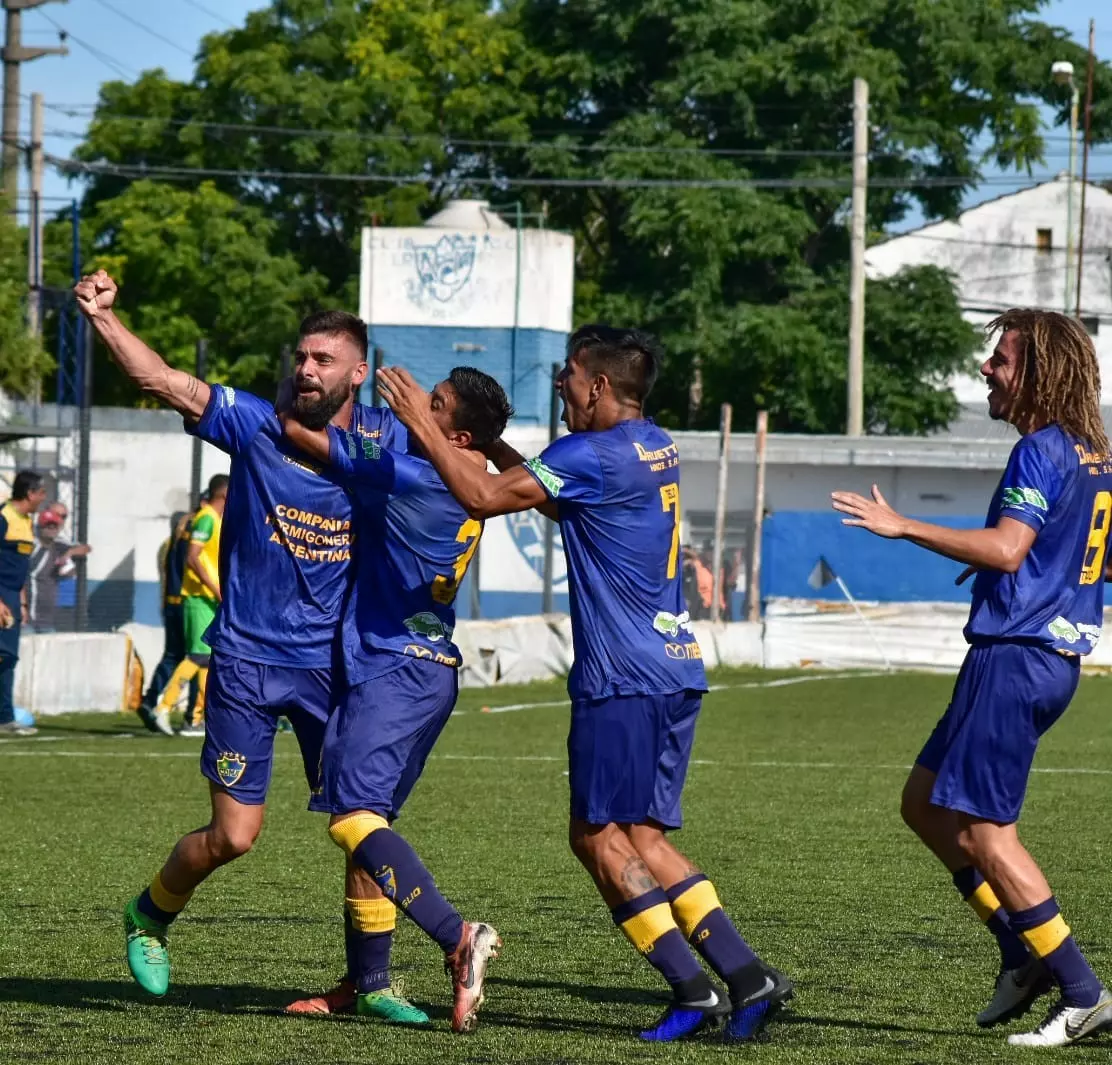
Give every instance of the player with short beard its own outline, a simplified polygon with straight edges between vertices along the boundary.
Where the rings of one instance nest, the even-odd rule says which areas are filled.
[[[218,868],[248,852],[261,830],[278,719],[286,716],[296,732],[310,789],[316,791],[324,728],[333,704],[331,665],[337,621],[350,581],[351,503],[333,476],[309,463],[286,442],[271,402],[227,386],[208,384],[171,366],[123,326],[113,312],[118,286],[103,270],[76,285],[77,303],[121,367],[138,386],[184,415],[188,430],[232,456],[220,558],[221,607],[206,636],[212,652],[201,769],[210,782],[211,816],[209,823],[181,838],[148,888],[126,905],[125,924],[129,968],[139,984],[152,995],[165,995],[169,986],[168,930],[201,882]],[[331,425],[404,452],[407,437],[390,413],[354,403],[354,394],[367,375],[365,323],[341,311],[311,314],[302,324],[296,353],[295,404],[301,418],[320,427]],[[346,978],[333,993],[293,1005],[293,1012],[353,1011],[359,991],[360,1012],[397,1023],[428,1023],[424,1013],[390,991],[388,967],[395,910],[374,882],[347,866],[345,925],[348,968]]]

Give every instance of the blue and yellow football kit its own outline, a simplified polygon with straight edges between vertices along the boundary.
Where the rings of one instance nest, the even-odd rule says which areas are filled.
[[[355,579],[342,627],[343,666],[348,686],[327,726],[322,759],[321,788],[310,807],[337,814],[366,809],[394,819],[417,780],[455,705],[460,652],[451,639],[455,625],[454,599],[482,534],[482,523],[472,520],[448,491],[434,468],[424,459],[383,449],[374,441],[330,428],[331,468],[353,494],[357,537]]]
[[[1103,616],[1104,568],[1112,519],[1112,458],[1089,452],[1084,444],[1054,424],[1023,437],[1015,446],[989,507],[986,525],[992,527],[1004,516],[1022,522],[1037,532],[1033,545],[1016,573],[982,570],[975,579],[969,620],[964,631],[970,645],[949,706],[916,761],[937,775],[931,797],[934,804],[1000,823],[1012,823],[1018,818],[1038,741],[1066,709],[1078,685],[1081,657],[1091,652],[1100,636]]]
[[[207,700],[202,772],[243,804],[262,804],[269,783],[278,718],[286,715],[296,732],[311,790],[316,788],[324,725],[332,707],[332,667],[336,626],[350,582],[352,515],[350,499],[334,475],[313,465],[286,441],[272,404],[256,396],[217,384],[193,433],[231,455],[230,479],[220,546],[220,576],[223,601],[206,638],[213,651]],[[405,451],[406,431],[388,410],[355,405],[351,429],[357,439],[372,439]]]
[[[567,565],[575,662],[569,676],[572,716],[568,743],[572,817],[592,824],[656,822],[675,829],[682,824],[680,799],[690,757],[696,721],[706,683],[700,648],[693,634],[683,596],[679,525],[681,514],[678,449],[670,437],[650,420],[632,419],[601,432],[575,433],[558,440],[525,466],[557,506]]]
[[[8,629],[0,629],[0,654],[17,658],[22,615],[21,591],[27,581],[34,544],[33,522],[31,516],[21,513],[10,500],[0,508],[0,597],[8,608],[14,620],[14,625]]]

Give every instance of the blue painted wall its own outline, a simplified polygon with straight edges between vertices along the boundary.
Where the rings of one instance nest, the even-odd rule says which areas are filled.
[[[970,583],[955,587],[954,581],[965,567],[905,541],[883,539],[858,528],[842,526],[840,515],[832,512],[778,512],[766,518],[762,540],[762,598],[789,597],[816,599],[843,599],[842,593],[834,582],[819,591],[811,588],[806,581],[820,556],[824,556],[837,574],[841,576],[856,599],[892,602],[929,601],[969,602]],[[929,521],[955,528],[983,528],[984,517],[931,517]]]
[[[382,348],[386,364],[400,365],[409,370],[424,388],[430,388],[456,366],[469,364],[494,376],[509,393],[517,411],[518,420],[527,424],[548,425],[551,384],[551,364],[564,362],[566,334],[547,330],[519,329],[515,353],[513,329],[480,329],[455,327],[371,326],[371,345]],[[363,388],[362,402],[371,402],[370,383]],[[456,351],[456,345],[471,346],[472,350]]]

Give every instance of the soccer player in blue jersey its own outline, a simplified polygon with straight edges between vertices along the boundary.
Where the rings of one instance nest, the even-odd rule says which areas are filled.
[[[482,523],[471,518],[451,495],[432,465],[420,455],[401,455],[336,427],[313,431],[289,416],[283,419],[289,439],[348,486],[355,500],[356,578],[343,621],[342,657],[347,685],[326,731],[321,767],[321,788],[310,807],[331,814],[330,835],[354,863],[373,877],[386,896],[441,948],[454,985],[453,1030],[464,1033],[476,1027],[488,962],[502,942],[494,928],[483,922],[467,922],[442,895],[418,855],[392,826],[455,706],[460,652],[451,640],[455,624],[454,599],[482,535]],[[513,410],[496,380],[473,368],[459,367],[433,389],[429,413],[447,445],[480,470],[487,466],[481,450],[499,438]]]
[[[673,1001],[659,1023],[641,1036],[662,1042],[690,1035],[725,1018],[727,1039],[753,1039],[793,991],[788,979],[759,960],[725,914],[711,881],[668,841],[667,832],[682,826],[680,801],[706,678],[682,594],[679,527],[681,515],[678,450],[668,435],[643,415],[643,404],[658,373],[656,342],[639,331],[587,325],[569,339],[567,362],[557,382],[570,435],[554,442],[539,457],[495,476],[452,446],[438,429],[427,396],[404,370],[387,368],[379,376],[382,393],[468,513],[476,519],[538,507],[559,520],[568,567],[575,660],[569,678],[572,712],[568,743],[571,796],[570,842],[627,938],[673,987]],[[692,947],[729,987],[728,1003],[703,970]]]
[[[163,996],[169,988],[168,930],[201,882],[222,865],[247,853],[261,830],[279,717],[286,716],[296,732],[310,789],[315,791],[325,724],[332,706],[332,654],[342,601],[350,585],[351,504],[339,482],[300,456],[285,439],[271,402],[227,386],[210,385],[172,367],[125,328],[112,311],[118,287],[103,270],[76,285],[77,303],[124,371],[142,389],[182,413],[190,430],[232,456],[220,557],[221,608],[206,637],[212,652],[201,769],[210,782],[212,814],[209,824],[182,837],[151,884],[126,906],[127,961],[134,977],[146,991]],[[405,434],[391,414],[353,403],[354,392],[366,376],[367,327],[355,317],[335,311],[311,315],[302,324],[297,348],[294,408],[305,423],[322,428],[332,423],[364,439],[406,448]],[[354,1009],[359,990],[359,1011],[394,1022],[427,1023],[424,1013],[390,992],[388,966],[395,909],[371,879],[348,865],[345,912],[348,977],[332,994],[293,1005],[294,1012],[331,1012]]]
[[[970,645],[947,709],[917,759],[903,792],[903,819],[950,871],[955,886],[997,939],[1002,960],[993,998],[976,1020],[985,1028],[1026,1014],[1038,997],[1057,985],[1060,996],[1036,1029],[1008,1037],[1013,1046],[1063,1046],[1112,1026],[1112,998],[1082,954],[1038,865],[1019,840],[1016,826],[1038,740],[1066,710],[1078,684],[1081,658],[1092,650],[1102,630],[1104,571],[1112,512],[1112,458],[1100,414],[1099,364],[1091,341],[1080,322],[1047,310],[1010,310],[987,327],[1000,340],[980,371],[988,383],[989,415],[1012,424],[1021,433],[991,501],[984,530],[958,530],[906,518],[890,508],[874,484],[871,500],[850,492],[833,493],[833,508],[849,516],[842,521],[885,537],[905,539],[969,566],[958,582],[976,571],[970,615],[964,633]]]

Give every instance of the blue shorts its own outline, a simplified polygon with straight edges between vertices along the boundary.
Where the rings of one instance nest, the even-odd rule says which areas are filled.
[[[1063,715],[1079,683],[1080,657],[1063,655],[1037,646],[1012,643],[997,643],[970,647],[957,679],[951,702],[917,759],[917,763],[937,775],[930,799],[933,804],[1001,824],[1012,824],[1018,819],[1039,738]]]
[[[287,716],[296,733],[310,790],[317,788],[322,741],[332,703],[331,670],[284,667],[262,664],[213,651],[206,691],[205,736],[201,759],[201,772],[239,802],[252,806],[264,804],[272,769],[274,739],[279,717]]]
[[[694,739],[695,725],[701,705],[702,692],[683,691],[664,695],[620,695],[597,700],[573,700],[568,747],[572,818],[592,824],[639,824],[654,821],[667,828],[682,827],[681,797]]]
[[[458,690],[457,670],[427,661],[398,656],[398,665],[386,673],[348,689],[328,723],[323,744],[320,791],[310,800],[310,809],[335,814],[368,810],[394,820],[419,778],[430,753],[454,709]]]

